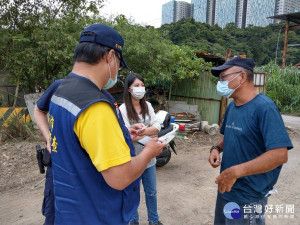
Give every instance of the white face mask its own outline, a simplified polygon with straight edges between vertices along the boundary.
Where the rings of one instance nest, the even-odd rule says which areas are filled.
[[[145,89],[145,87],[135,87],[131,88],[132,90],[131,94],[134,98],[138,99],[142,99],[144,96],[146,92]]]

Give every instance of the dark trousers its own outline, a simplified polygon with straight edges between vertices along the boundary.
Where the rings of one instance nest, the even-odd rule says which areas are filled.
[[[55,214],[54,199],[54,188],[53,181],[52,166],[48,166],[47,169],[45,183],[44,198],[42,206],[42,213],[45,217],[45,220],[44,225],[53,225],[54,223]]]
[[[264,197],[261,199],[255,202],[248,204],[238,204],[241,211],[241,215],[239,219],[231,219],[227,218],[224,214],[224,207],[229,201],[224,200],[218,193],[216,204],[215,212],[214,225],[265,225],[265,220],[264,216],[265,212],[265,207],[267,204],[268,197]],[[226,211],[226,206],[225,209]]]

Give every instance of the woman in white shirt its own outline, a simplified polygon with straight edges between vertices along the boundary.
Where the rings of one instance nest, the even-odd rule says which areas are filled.
[[[124,86],[123,99],[124,103],[120,106],[120,110],[122,114],[126,127],[129,127],[134,124],[138,123],[142,123],[147,127],[144,131],[143,136],[138,136],[133,139],[134,144],[137,156],[143,149],[143,146],[137,143],[137,141],[145,136],[157,136],[158,132],[160,131],[161,127],[155,116],[154,110],[151,104],[145,100],[145,89],[144,80],[142,76],[138,74],[132,73],[126,77]],[[142,175],[142,181],[145,193],[145,195],[149,224],[154,225],[161,225],[163,224],[159,221],[159,217],[157,211],[157,202],[156,175],[156,158],[153,158],[148,164],[146,169]],[[131,218],[129,224],[139,224],[139,217],[137,211]]]

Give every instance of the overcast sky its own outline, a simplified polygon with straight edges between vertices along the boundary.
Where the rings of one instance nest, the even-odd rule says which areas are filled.
[[[151,25],[157,27],[161,27],[162,5],[172,0],[107,0],[104,2],[104,6],[101,10],[101,15],[105,17],[109,17],[111,15],[116,16],[120,14],[124,14],[128,18],[132,17],[136,23],[143,25]],[[184,0],[190,3],[190,0]]]

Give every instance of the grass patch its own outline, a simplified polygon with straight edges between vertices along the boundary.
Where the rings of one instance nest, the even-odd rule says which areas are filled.
[[[17,114],[12,114],[3,124],[0,128],[0,141],[2,142],[16,140],[36,140],[36,137],[34,133],[34,122],[25,122],[23,117],[21,115]]]
[[[292,66],[288,66],[284,69],[283,69],[273,62],[272,62],[267,65],[263,67],[263,71],[268,73],[267,80],[267,84],[266,82],[267,88],[266,95],[272,99],[278,108],[281,113],[293,115],[300,115],[300,70]]]

